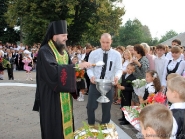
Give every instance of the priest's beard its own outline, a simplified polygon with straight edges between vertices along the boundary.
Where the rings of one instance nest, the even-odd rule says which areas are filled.
[[[66,47],[66,45],[56,40],[57,41],[53,41],[54,44],[56,48],[60,54],[63,54],[63,51]]]

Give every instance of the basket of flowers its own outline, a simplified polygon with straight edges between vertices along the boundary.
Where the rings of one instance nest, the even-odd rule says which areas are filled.
[[[118,134],[117,132],[114,124],[109,124],[99,125],[91,126],[87,124],[84,121],[84,127],[83,127],[79,129],[74,132],[74,139],[118,139]]]

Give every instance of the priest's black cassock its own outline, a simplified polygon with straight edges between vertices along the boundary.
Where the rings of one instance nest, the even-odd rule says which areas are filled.
[[[33,109],[35,111],[39,111],[40,115],[40,119],[41,133],[42,139],[63,139],[65,138],[64,133],[63,134],[64,130],[62,118],[63,114],[64,115],[61,110],[62,105],[61,103],[60,96],[61,92],[65,92],[67,93],[72,92],[76,92],[76,88],[75,71],[74,66],[76,65],[71,64],[70,58],[68,56],[68,63],[62,65],[57,62],[55,53],[54,52],[51,48],[48,43],[49,39],[51,39],[53,35],[59,34],[63,34],[66,32],[67,26],[61,31],[57,32],[55,29],[57,25],[56,24],[60,25],[62,22],[62,25],[66,25],[66,23],[62,21],[63,22],[59,21],[54,23],[53,24],[52,22],[48,28],[48,31],[43,44],[42,45],[38,53],[37,62],[37,69],[36,77],[37,85],[35,97],[35,103]],[[77,94],[75,93],[69,93],[75,96]],[[65,75],[64,73],[65,70]],[[71,113],[72,115],[72,110]]]

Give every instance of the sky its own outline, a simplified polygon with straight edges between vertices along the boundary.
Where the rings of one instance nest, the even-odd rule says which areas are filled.
[[[122,3],[118,5],[125,8],[126,12],[122,19],[124,25],[126,21],[130,20],[134,20],[136,17],[143,25],[147,25],[149,27],[152,37],[152,38],[156,37],[160,39],[163,34],[164,36],[167,31],[173,30],[178,33],[182,33],[185,32],[185,0],[122,0]]]

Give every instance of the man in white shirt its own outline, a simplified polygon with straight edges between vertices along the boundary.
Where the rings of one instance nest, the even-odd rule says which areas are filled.
[[[122,75],[122,61],[121,54],[117,51],[111,48],[112,39],[110,34],[106,33],[105,33],[101,35],[100,44],[101,42],[101,48],[95,50],[91,52],[89,58],[88,62],[92,63],[96,63],[99,61],[104,61],[105,65],[102,67],[96,67],[87,69],[87,73],[90,79],[91,83],[88,94],[88,102],[87,107],[88,123],[90,125],[94,125],[95,123],[95,110],[97,109],[98,105],[97,99],[101,96],[100,92],[96,89],[95,80],[98,79],[114,80],[114,83],[117,84]],[[105,124],[110,122],[110,117],[111,119],[110,112],[111,107],[113,100],[114,91],[113,88],[114,88],[113,86],[109,92],[107,92],[106,97],[108,97],[110,101],[107,103],[102,103],[102,120],[101,124]]]

